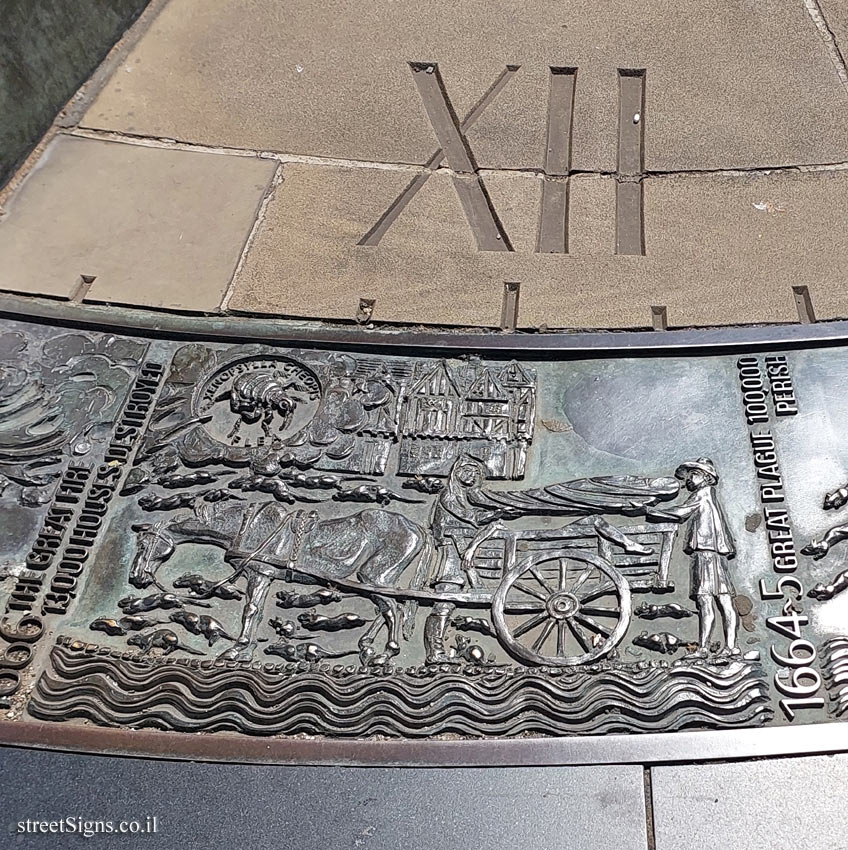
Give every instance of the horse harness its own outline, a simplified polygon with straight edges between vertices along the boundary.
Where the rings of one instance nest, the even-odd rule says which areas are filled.
[[[310,522],[314,517],[304,510],[296,510],[291,514],[285,513],[274,527],[248,555],[234,554],[240,563],[233,576],[239,575],[251,561],[262,555],[278,535],[283,531],[286,521],[291,515],[292,529],[292,540],[290,550],[284,564],[278,566],[284,570],[283,580],[291,581],[291,575],[299,559],[304,538]],[[266,502],[258,505],[253,505],[242,521],[236,540],[240,540],[243,534],[265,509],[271,507],[274,503]],[[270,564],[276,565],[270,557],[266,556],[265,561]]]
[[[306,511],[300,510],[294,512],[292,523],[292,544],[284,571],[283,579],[289,581],[300,556],[300,552],[310,518]],[[283,529],[288,515],[284,514],[280,521],[250,554],[239,558],[240,562],[230,576],[218,582],[201,596],[192,598],[208,598],[216,588],[237,578],[242,574],[252,560],[260,555]],[[239,534],[253,521],[257,519],[262,510],[271,503],[264,503],[253,507],[252,511],[243,519]],[[149,529],[148,533],[167,543],[172,543],[162,530],[167,523],[163,520]],[[149,549],[145,555],[144,570],[150,574],[149,570],[151,554]],[[153,575],[152,578],[153,584],[161,590],[167,591]]]

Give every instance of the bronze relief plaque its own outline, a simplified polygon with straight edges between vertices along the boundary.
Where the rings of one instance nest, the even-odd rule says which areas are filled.
[[[0,552],[3,655],[0,660],[3,727],[34,722],[80,726],[328,740],[477,740],[670,733],[833,724],[848,716],[848,592],[848,527],[847,350],[839,348],[696,356],[535,360],[484,355],[459,357],[142,339],[10,322],[0,336]]]

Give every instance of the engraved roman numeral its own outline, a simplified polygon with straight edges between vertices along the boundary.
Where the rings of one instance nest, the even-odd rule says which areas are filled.
[[[430,121],[441,147],[434,152],[425,165],[425,170],[411,181],[358,243],[363,246],[377,246],[381,239],[411,200],[446,157],[454,174],[453,183],[467,219],[480,250],[495,251],[512,251],[512,246],[498,218],[478,173],[478,168],[465,135],[521,66],[508,65],[460,124],[452,106],[436,63],[408,63]]]
[[[619,127],[616,199],[616,254],[645,255],[644,237],[643,207],[645,74],[645,70],[619,70]]]
[[[424,170],[413,178],[359,242],[360,246],[376,246],[415,195],[446,159],[452,172],[453,184],[480,251],[514,251],[483,182],[466,134],[519,69],[517,65],[508,65],[460,123],[449,97],[437,63],[409,62],[409,66],[431,125],[440,144],[424,165]],[[572,67],[551,67],[548,103],[548,117],[540,218],[536,246],[536,253],[568,253],[569,199],[573,123],[577,69]],[[643,195],[646,76],[645,69],[619,69],[619,111],[616,180],[616,253],[623,255],[645,255]]]
[[[576,79],[576,69],[551,67],[549,95],[547,139],[544,170],[546,179],[543,184],[541,213],[537,246],[537,253],[568,253],[569,176],[571,168],[571,145],[574,99]]]

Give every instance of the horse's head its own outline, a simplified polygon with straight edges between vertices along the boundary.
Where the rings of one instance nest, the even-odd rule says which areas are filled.
[[[131,566],[129,576],[129,583],[137,588],[145,588],[154,582],[156,572],[160,565],[169,559],[175,550],[175,543],[165,529],[165,521],[154,524],[146,523],[134,524],[131,528],[136,534],[136,553]]]

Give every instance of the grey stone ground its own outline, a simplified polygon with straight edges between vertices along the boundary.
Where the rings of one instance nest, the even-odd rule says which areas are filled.
[[[843,755],[724,764],[659,767],[652,771],[656,849],[686,848],[690,850],[706,850],[721,846],[741,850],[758,850],[762,848],[794,848],[798,850],[844,850],[848,845],[848,810],[839,802],[848,777],[848,757]]]
[[[328,850],[339,848],[462,850],[526,847],[536,850],[700,850],[707,847],[740,850],[843,850],[848,844],[848,814],[841,802],[848,775],[848,756],[653,768],[649,783],[639,766],[472,769],[326,768],[198,764],[1,749],[4,783],[0,790],[1,830],[13,835],[6,847],[34,848],[90,846],[224,849],[282,847]],[[158,817],[158,834],[120,837],[16,834],[18,821],[74,819],[145,820],[148,815]]]
[[[84,275],[95,278],[85,298],[90,301],[171,309],[353,319],[360,297],[376,299],[375,320],[462,325],[498,325],[505,281],[521,281],[519,327],[626,327],[650,326],[650,305],[665,305],[672,326],[798,321],[792,286],[808,285],[818,319],[848,317],[845,286],[848,83],[848,14],[842,0],[789,0],[623,3],[618,0],[535,0],[520,4],[396,0],[287,4],[271,0],[156,0],[139,25],[141,36],[75,102],[54,139],[0,198],[0,289],[68,298]],[[644,133],[643,200],[644,256],[616,254],[616,194],[618,182],[619,69],[645,70],[645,98],[639,120]],[[460,175],[450,161],[424,168],[439,142],[408,63],[436,62],[459,122],[509,66],[514,69],[465,135],[479,172]],[[569,163],[546,167],[550,67],[576,69]],[[454,186],[480,178],[514,251],[480,250]],[[569,185],[568,253],[537,253],[544,184]],[[428,176],[376,245],[358,244],[415,177]]]

